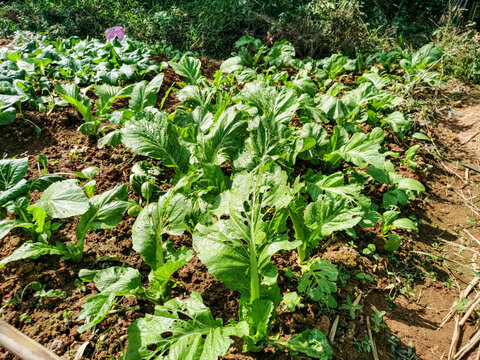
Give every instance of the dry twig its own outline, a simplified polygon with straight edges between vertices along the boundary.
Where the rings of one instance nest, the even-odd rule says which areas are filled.
[[[372,349],[372,353],[374,358],[374,360],[379,360],[378,354],[374,339],[372,333],[370,323],[370,319],[367,315],[367,326],[368,336],[369,336]]]
[[[477,293],[477,294],[469,305],[468,308],[468,309],[465,313],[465,314],[460,321],[460,326],[463,326],[471,315],[475,309],[480,303],[480,293]]]
[[[338,315],[337,315],[331,328],[329,334],[329,341],[332,342],[334,341],[338,325],[340,316]]]
[[[460,349],[459,352],[455,355],[454,360],[459,360],[463,358],[470,351],[475,347],[480,340],[480,330],[478,330],[475,334],[469,341],[469,342]]]
[[[457,313],[455,316],[455,324],[450,347],[448,355],[448,360],[453,360],[455,356],[455,351],[458,343],[459,337],[459,328],[460,330],[459,323],[459,316]]]
[[[470,233],[467,229],[463,229],[464,232],[468,234],[471,239],[475,241],[478,245],[480,245],[480,241]]]
[[[462,145],[465,145],[475,138],[476,136],[480,134],[480,131],[477,132],[470,137],[464,142],[462,142]]]

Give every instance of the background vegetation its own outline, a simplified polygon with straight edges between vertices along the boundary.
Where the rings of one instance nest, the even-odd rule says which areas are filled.
[[[446,0],[415,1],[411,0],[269,0],[121,0],[117,1],[97,0],[5,0],[0,7],[0,38],[12,38],[20,31],[29,31],[55,38],[72,36],[100,38],[106,28],[118,25],[125,26],[128,36],[149,43],[161,43],[182,51],[191,50],[212,58],[227,58],[234,50],[233,45],[241,36],[249,35],[271,45],[276,41],[285,39],[293,44],[299,57],[322,58],[336,51],[351,56],[358,52],[369,53],[394,49],[398,46],[416,49],[433,40],[445,52],[444,65],[445,72],[461,78],[476,82],[480,81],[480,61],[477,50],[476,32],[473,27],[448,21],[453,2]]]
[[[242,36],[247,35],[269,41],[285,39],[295,43],[301,55],[316,57],[330,54],[333,49],[350,53],[356,48],[363,48],[371,43],[372,31],[380,27],[384,34],[414,38],[423,36],[426,41],[448,5],[448,0],[417,1],[339,0],[273,0],[269,1],[243,0],[121,0],[117,1],[95,0],[11,0],[0,6],[0,37],[11,37],[16,30],[28,30],[59,37],[80,36],[100,37],[105,28],[117,25],[125,26],[129,34],[139,39],[150,42],[164,41],[173,47],[183,50],[193,50],[217,57],[228,56],[232,50],[232,44]]]

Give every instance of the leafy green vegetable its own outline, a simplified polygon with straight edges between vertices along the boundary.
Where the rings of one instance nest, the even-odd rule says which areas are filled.
[[[335,266],[331,264],[328,260],[317,258],[315,258],[308,261],[308,263],[302,266],[302,276],[298,288],[299,291],[313,300],[318,302],[331,308],[337,308],[337,303],[332,294],[335,294],[337,290],[336,282],[338,277],[338,271]]]
[[[289,210],[289,215],[292,221],[295,232],[295,237],[302,242],[298,249],[299,261],[302,263],[308,262],[310,251],[317,246],[322,239],[337,231],[346,230],[351,229],[361,221],[363,212],[360,208],[350,205],[348,200],[344,197],[340,197],[333,198],[327,195],[320,195],[315,202],[312,202],[305,206],[305,201],[300,195],[295,202],[290,203]]]
[[[328,360],[333,356],[333,351],[328,342],[327,338],[321,331],[316,329],[307,330],[299,334],[294,334],[287,342],[288,347],[291,347],[294,352],[300,352],[315,359]]]
[[[65,218],[83,214],[88,210],[88,200],[83,191],[78,185],[76,180],[64,180],[66,181],[57,182],[49,186],[38,201],[33,206],[44,210],[49,217],[53,218]]]
[[[274,167],[264,172],[238,174],[234,180],[231,191],[222,194],[225,204],[223,209],[231,218],[217,221],[211,226],[198,224],[193,236],[194,245],[199,257],[213,275],[222,280],[230,289],[239,291],[241,295],[253,301],[260,298],[270,299],[276,303],[280,301],[278,289],[275,283],[277,270],[269,261],[270,257],[278,251],[295,248],[299,243],[298,241],[289,241],[285,226],[281,220],[285,220],[286,207],[292,199],[289,188],[286,183],[287,177],[278,167]],[[272,213],[273,219],[265,220],[267,213]]]
[[[155,315],[148,315],[144,318],[136,320],[128,329],[128,346],[125,358],[127,360],[150,359],[154,357],[158,359],[215,359],[225,354],[233,342],[230,336],[242,337],[248,333],[248,326],[243,322],[233,325],[224,326],[221,319],[214,319],[209,309],[205,306],[199,293],[192,292],[189,298],[183,300],[175,299],[170,300],[163,305],[155,307]]]
[[[163,234],[180,235],[185,231],[185,217],[189,210],[188,202],[185,196],[179,193],[175,193],[176,188],[172,188],[165,194],[160,197],[157,203],[153,203],[144,208],[138,216],[133,227],[132,236],[133,248],[141,254],[146,264],[151,267],[152,271],[150,277],[150,282],[152,293],[151,297],[157,299],[156,302],[160,302],[165,301],[168,297],[173,284],[170,280],[171,275],[180,268],[193,257],[193,252],[185,247],[173,250],[171,243],[163,240]]]
[[[211,128],[209,134],[200,132],[197,138],[197,145],[194,151],[196,157],[200,163],[210,163],[220,165],[227,161],[231,161],[238,152],[241,147],[246,134],[247,123],[241,119],[241,113],[232,108],[222,113],[219,118]]]
[[[14,122],[16,117],[17,112],[16,111],[13,107],[9,107],[5,109],[1,109],[3,104],[0,104],[0,126],[4,125],[8,125]]]
[[[122,219],[124,214],[128,207],[127,196],[128,198],[128,186],[124,183],[123,185],[119,185],[112,189],[107,191],[100,195],[96,195],[89,199],[88,205],[88,209],[82,216],[76,230],[76,234],[78,241],[76,245],[72,250],[71,256],[74,261],[81,261],[83,256],[83,249],[87,231],[97,229],[107,229],[115,227]]]
[[[282,301],[285,304],[282,306],[282,310],[284,310],[287,308],[292,312],[294,312],[297,307],[301,308],[305,305],[301,304],[302,297],[300,296],[299,296],[297,292],[289,292],[284,295]]]
[[[123,129],[121,130],[123,143],[133,151],[138,154],[161,160],[165,166],[173,167],[182,173],[186,174],[189,166],[190,152],[180,141],[173,125],[168,119],[166,113],[147,113],[140,113],[135,120],[128,121]]]
[[[164,77],[163,73],[158,75],[148,83],[144,81],[137,83],[131,90],[131,98],[129,104],[131,110],[138,113],[152,108],[156,105],[157,101],[157,95],[163,82]]]
[[[189,56],[184,56],[177,62],[170,62],[169,64],[176,73],[181,76],[185,77],[189,85],[195,85],[203,81],[203,76],[202,78],[200,67],[201,69],[201,64],[200,60]]]
[[[77,109],[84,119],[86,123],[79,127],[79,131],[80,131],[86,135],[96,134],[96,128],[98,127],[95,122],[94,117],[92,111],[92,106],[90,100],[86,95],[80,94],[78,85],[70,83],[63,84],[59,84],[55,87],[55,91],[76,109]]]
[[[249,173],[236,174],[231,190],[222,194],[222,203],[216,214],[228,214],[229,218],[217,220],[210,226],[198,224],[193,235],[194,246],[200,259],[207,267],[210,273],[224,282],[227,287],[240,292],[241,298],[240,319],[248,322],[250,330],[249,336],[245,337],[246,343],[245,349],[254,349],[256,344],[267,337],[275,307],[282,300],[276,281],[278,269],[270,262],[270,257],[280,250],[291,250],[299,245],[300,241],[289,241],[285,226],[286,208],[292,199],[291,191],[286,182],[288,176],[278,167],[271,164],[270,168]],[[271,219],[266,218],[270,215]]]
[[[24,178],[26,174],[28,167],[28,159],[26,156],[25,158],[15,159],[6,159],[0,160],[0,191],[5,191],[14,186]]]

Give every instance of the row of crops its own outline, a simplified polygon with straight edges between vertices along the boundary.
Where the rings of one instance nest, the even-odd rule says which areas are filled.
[[[203,76],[199,58],[168,52],[172,60],[159,63],[150,59],[162,50],[125,40],[106,43],[76,39],[34,41],[17,47],[0,49],[0,125],[11,124],[22,115],[22,103],[47,113],[64,106],[73,106],[85,120],[77,131],[98,139],[98,147],[124,146],[147,159],[133,164],[129,184],[121,184],[99,195],[94,178],[99,168],[88,168],[70,175],[46,174],[26,179],[29,158],[0,159],[0,240],[15,228],[22,228],[29,239],[0,263],[0,267],[14,265],[17,260],[55,255],[81,264],[88,232],[115,227],[125,216],[136,217],[131,233],[132,247],[151,270],[146,284],[139,269],[123,266],[79,271],[79,279],[94,283],[99,293],[88,298],[79,317],[85,321],[79,332],[90,331],[118,306],[120,298],[133,296],[156,305],[154,312],[134,321],[129,328],[125,359],[214,359],[227,353],[235,337],[243,339],[243,351],[258,351],[268,345],[320,359],[329,359],[334,354],[326,335],[314,328],[281,340],[272,331],[279,304],[284,303],[294,312],[304,298],[318,303],[321,309],[336,308],[338,269],[331,263],[313,254],[321,242],[341,231],[355,241],[365,228],[380,228],[386,251],[395,252],[402,243],[397,229],[417,230],[417,223],[402,214],[402,207],[426,190],[420,182],[394,172],[399,163],[416,168],[415,157],[420,145],[411,146],[402,158],[387,147],[389,141],[404,142],[409,138],[428,139],[417,130],[403,98],[415,87],[440,83],[440,75],[432,70],[443,54],[431,44],[414,53],[400,50],[350,58],[338,54],[322,60],[296,59],[293,47],[284,41],[269,48],[246,36],[237,42],[237,53],[224,62],[211,80]],[[172,298],[172,275],[196,255],[212,275],[238,294],[239,316],[228,323],[213,317],[199,292],[182,299]],[[271,257],[282,251],[295,251],[302,271],[296,278],[298,286],[283,295],[277,283],[278,269]],[[79,217],[75,243],[52,242],[52,236],[64,219]],[[170,236],[191,234],[194,248],[174,246]],[[161,92],[167,67],[182,79]],[[165,167],[175,172],[167,189],[158,185]],[[372,184],[386,189],[381,196],[368,192]],[[174,96],[178,103],[174,108],[164,109],[166,101]],[[32,192],[41,193],[34,202],[31,198]],[[39,156],[40,165],[47,161]]]

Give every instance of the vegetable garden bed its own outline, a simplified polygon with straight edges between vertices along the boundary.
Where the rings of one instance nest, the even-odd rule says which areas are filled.
[[[237,55],[221,63],[114,39],[110,44],[77,39],[36,41],[19,47],[0,48],[0,152],[7,155],[0,163],[0,238],[2,315],[5,320],[67,359],[82,356],[89,359],[113,358],[140,359],[154,358],[209,359],[370,358],[371,338],[366,326],[371,320],[380,358],[392,356],[392,344],[405,353],[396,338],[385,336],[382,311],[388,308],[399,317],[411,315],[408,288],[387,295],[379,293],[390,288],[392,271],[406,261],[439,270],[431,259],[410,254],[427,207],[422,200],[429,174],[424,171],[433,160],[418,155],[429,139],[415,121],[414,93],[441,83],[440,74],[431,70],[443,55],[431,44],[414,53],[400,51],[350,59],[339,54],[320,61],[295,59],[293,47],[283,42],[268,48],[248,37],[239,40]],[[448,308],[454,295],[433,285],[425,287],[425,293],[443,292]],[[420,227],[421,236],[436,236],[435,230]]]

